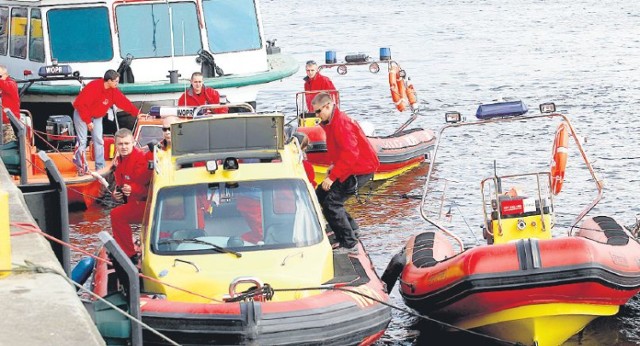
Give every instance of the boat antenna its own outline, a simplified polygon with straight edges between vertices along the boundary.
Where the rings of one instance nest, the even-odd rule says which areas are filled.
[[[175,52],[174,39],[173,22],[172,13],[172,9],[168,1],[169,0],[165,0],[166,3],[168,8],[168,12],[170,29],[170,33],[171,53],[171,70],[174,70],[174,64]]]
[[[164,1],[167,5],[169,18],[170,32],[171,55],[171,69],[168,76],[170,80],[170,83],[178,83],[178,79],[180,76],[174,66],[175,55],[174,36],[173,23],[172,8],[167,0]]]
[[[501,179],[497,174],[497,162],[498,161],[494,160],[494,176],[496,181],[496,185],[497,193],[500,194],[502,193]]]

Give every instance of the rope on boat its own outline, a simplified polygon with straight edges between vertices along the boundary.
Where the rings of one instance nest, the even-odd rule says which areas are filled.
[[[512,342],[488,335],[471,330],[458,327],[454,325],[415,312],[384,301],[376,297],[354,290],[345,287],[341,284],[339,285],[335,285],[312,287],[296,288],[274,289],[272,290],[275,292],[308,291],[309,290],[330,290],[341,291],[362,296],[363,297],[377,302],[381,304],[415,317],[441,325],[445,327],[476,336],[481,337],[509,345],[524,346],[522,343],[516,342]]]
[[[0,270],[0,272],[6,272],[19,274],[30,273],[38,274],[43,273],[47,273],[56,274],[60,276],[73,286],[80,290],[87,293],[98,300],[99,300],[126,317],[136,323],[168,342],[169,344],[179,346],[179,344],[140,320],[132,316],[132,315],[94,293],[67,277],[66,274],[62,273],[55,269],[35,264],[26,260],[24,265],[13,263],[11,264],[17,268],[8,270]]]

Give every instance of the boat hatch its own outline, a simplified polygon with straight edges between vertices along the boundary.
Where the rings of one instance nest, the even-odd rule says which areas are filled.
[[[199,119],[194,121],[172,124],[172,156],[180,156],[190,154],[215,154],[211,158],[243,157],[242,152],[273,151],[284,150],[284,116],[280,114],[272,114],[268,115],[262,114],[240,115],[235,114],[231,117],[214,117]]]

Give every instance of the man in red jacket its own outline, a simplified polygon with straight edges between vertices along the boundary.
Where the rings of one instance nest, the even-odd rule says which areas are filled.
[[[9,108],[14,115],[19,118],[20,116],[20,102],[17,84],[9,75],[6,66],[0,64],[0,93],[1,99],[0,99],[2,119],[2,127],[3,143],[16,140],[16,137],[8,117],[5,113],[4,109]]]
[[[220,104],[220,94],[213,88],[205,86],[202,73],[198,72],[194,72],[191,77],[191,87],[184,92],[178,100],[178,106],[199,106],[213,104]],[[213,110],[213,113],[220,114],[228,113],[228,108],[218,108]]]
[[[321,124],[326,134],[327,152],[331,162],[327,176],[316,190],[319,202],[322,206],[323,213],[341,246],[350,254],[357,254],[357,240],[354,230],[344,206],[344,202],[368,181],[372,178],[374,173],[379,166],[379,162],[376,152],[358,124],[343,112],[339,110],[329,93],[320,93],[313,99],[312,104],[315,113],[322,120]]]
[[[103,128],[102,119],[114,104],[118,107],[135,117],[141,115],[146,116],[146,114],[141,114],[137,107],[135,107],[117,87],[119,82],[119,74],[113,70],[107,70],[103,78],[92,81],[85,86],[73,102],[74,112],[73,118],[78,142],[78,146],[74,156],[74,162],[78,168],[79,175],[83,175],[87,173],[85,155],[87,140],[87,130],[91,131],[94,147],[95,169],[100,170],[105,166],[104,151]]]
[[[307,108],[309,111],[313,111],[312,100],[322,91],[326,91],[337,90],[332,82],[328,77],[321,75],[316,62],[312,60],[308,61],[307,62],[305,67],[307,76],[304,79],[304,86]],[[336,104],[339,104],[339,97],[337,92],[331,93],[331,94]]]
[[[118,155],[113,163],[116,167],[114,174],[115,176],[116,188],[112,195],[114,199],[122,204],[112,209],[110,213],[111,226],[114,238],[125,253],[136,264],[136,251],[134,247],[132,231],[130,224],[135,223],[141,223],[145,209],[149,183],[153,171],[148,168],[148,161],[142,150],[134,146],[134,141],[132,133],[129,129],[124,128],[115,132],[115,144]]]

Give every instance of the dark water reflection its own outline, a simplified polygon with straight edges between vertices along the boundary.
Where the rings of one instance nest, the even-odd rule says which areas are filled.
[[[422,111],[414,125],[432,129],[441,128],[446,110],[458,110],[471,120],[478,104],[506,97],[519,97],[534,111],[541,102],[555,101],[562,112],[569,115],[578,132],[585,138],[584,146],[598,174],[605,182],[604,198],[590,215],[611,215],[626,224],[631,224],[640,213],[637,197],[640,193],[640,123],[636,114],[640,106],[640,55],[639,22],[640,2],[581,0],[574,1],[502,0],[467,1],[435,0],[348,1],[328,0],[321,2],[264,0],[261,5],[267,38],[278,38],[277,44],[302,63],[310,59],[324,61],[324,50],[337,50],[339,60],[348,53],[364,52],[376,58],[379,47],[390,47],[393,56],[407,71],[417,89]],[[419,199],[401,198],[402,194],[419,195],[429,166],[423,166],[382,185],[369,197],[363,196],[364,204],[354,200],[348,206],[362,226],[361,238],[380,274],[408,237],[424,230],[426,226],[418,211]],[[370,121],[378,127],[378,134],[389,134],[406,119],[407,115],[396,112],[391,104],[386,74],[373,75],[364,69],[353,69],[339,77],[334,70],[325,72],[341,91],[342,108],[356,119]],[[623,345],[640,344],[640,301],[635,297],[617,316],[597,319],[580,335],[568,340],[567,345]],[[391,325],[379,344],[400,345],[487,344],[486,340],[439,333],[439,328],[427,325],[406,312],[394,311]],[[290,115],[295,114],[295,92],[302,90],[302,68],[295,76],[269,85],[258,94],[259,110],[280,110]],[[105,212],[72,213],[73,241],[93,251],[97,242],[96,231],[110,227]],[[560,213],[571,219],[580,205],[591,199],[592,183],[576,170],[567,176],[567,185],[574,188],[555,201]],[[459,135],[468,145],[450,149],[448,164],[457,165],[462,160],[484,154],[488,142],[506,139],[510,136],[483,138],[470,131]],[[463,167],[461,172],[476,182],[487,174]],[[527,151],[512,149],[506,156],[518,160],[527,160]],[[396,287],[391,294],[393,304],[404,307]],[[523,127],[504,128],[504,133],[515,133]],[[551,143],[544,141],[541,150],[550,150]],[[553,128],[530,128],[531,133]],[[577,159],[571,155],[569,165],[576,165]],[[467,233],[465,241],[474,242],[474,238]]]

